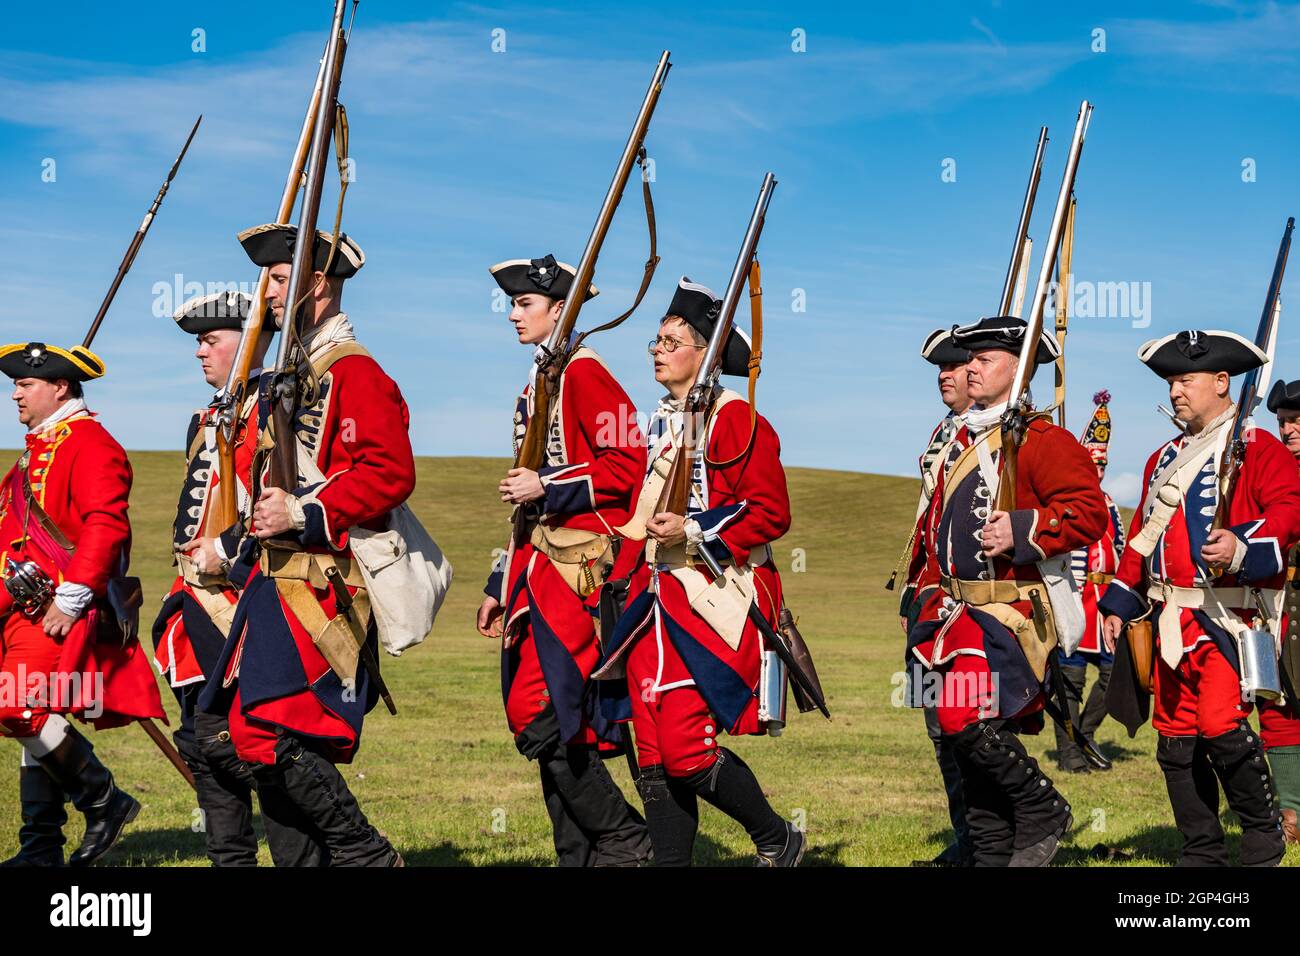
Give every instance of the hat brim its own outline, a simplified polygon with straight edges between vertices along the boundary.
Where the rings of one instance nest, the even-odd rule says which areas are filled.
[[[96,354],[81,346],[65,349],[55,346],[41,346],[41,361],[34,365],[31,354],[33,343],[0,346],[0,372],[15,381],[28,378],[50,381],[62,380],[84,382],[102,377],[106,371],[104,363]]]
[[[1179,349],[1177,342],[1178,333],[1147,341],[1138,351],[1138,358],[1158,376],[1165,379],[1194,372],[1225,373],[1232,377],[1260,367],[1268,362],[1268,356],[1254,344],[1236,333],[1216,331],[1201,332],[1207,339],[1207,350],[1193,359]]]

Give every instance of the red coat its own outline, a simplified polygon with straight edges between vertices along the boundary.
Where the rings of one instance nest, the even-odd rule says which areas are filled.
[[[35,540],[25,541],[21,510],[11,499],[19,465],[11,468],[0,491],[0,562],[33,560],[57,583],[66,581],[90,587],[98,599],[104,597],[109,579],[124,574],[129,558],[131,532],[127,511],[133,473],[124,450],[90,413],[78,413],[47,430],[26,436],[27,475],[36,500],[74,549],[68,558],[56,548],[41,549]],[[163,718],[161,699],[145,654],[135,640],[123,647],[97,642],[94,628],[99,612],[94,603],[62,641],[58,669],[62,674],[103,674],[103,715],[92,722],[99,728],[114,726],[142,717]],[[50,710],[79,715],[86,710],[87,701],[60,702]],[[0,587],[0,618],[13,611],[12,601],[6,589]]]
[[[669,690],[673,686],[694,685],[724,728],[733,734],[763,733],[758,717],[762,641],[755,623],[747,620],[734,650],[690,605],[683,584],[665,570],[646,562],[644,548],[632,577],[627,607],[605,653],[607,657],[628,652],[629,692],[639,694]],[[752,446],[737,462],[723,467],[697,461],[695,485],[688,513],[704,534],[704,545],[720,562],[752,565],[757,603],[765,618],[775,626],[783,600],[780,577],[768,547],[790,529],[791,513],[785,473],[781,463],[779,438],[768,421],[760,414]],[[723,463],[741,454],[750,438],[750,408],[739,398],[720,407],[709,429],[707,460]],[[650,427],[657,458],[669,450],[668,442],[658,440],[666,428],[666,408],[662,405]],[[669,640],[676,653],[660,653],[661,640]],[[701,471],[707,488],[706,501],[700,498]],[[706,567],[696,568],[709,582],[713,579]],[[642,687],[642,677],[648,677],[654,686]],[[637,642],[629,651],[624,645]]]
[[[306,525],[295,537],[305,551],[349,556],[348,531],[355,526],[384,529],[388,512],[405,502],[415,487],[415,466],[408,432],[409,412],[398,387],[369,355],[349,355],[338,360],[321,379],[318,406],[300,411],[294,433],[312,451],[325,481],[296,488],[293,493],[303,504]],[[279,728],[321,740],[334,760],[348,763],[356,753],[365,714],[373,707],[378,695],[364,668],[358,669],[355,689],[347,690],[268,577],[237,565],[230,575],[237,584],[245,583],[234,622],[217,668],[229,682],[237,673],[240,711],[245,721],[257,728]],[[273,733],[234,741],[242,759],[272,763]],[[209,681],[198,706],[221,712],[222,682]],[[339,613],[332,590],[314,592],[320,607],[329,619]],[[260,415],[269,414],[265,388]]]
[[[1300,478],[1293,458],[1277,437],[1257,427],[1245,443],[1245,454],[1228,511],[1227,527],[1246,543],[1246,556],[1238,574],[1227,574],[1215,584],[1224,588],[1245,585],[1266,589],[1280,589],[1285,582],[1286,552],[1300,540]],[[1184,441],[1181,436],[1164,445],[1151,456],[1144,471],[1144,498],[1134,516],[1116,577],[1100,603],[1101,611],[1130,622],[1148,609],[1147,584],[1163,580],[1178,587],[1194,587],[1204,583],[1207,573],[1199,554],[1218,505],[1217,460],[1211,457],[1179,506],[1150,557],[1145,558],[1131,546],[1146,516],[1152,478],[1157,469],[1173,460]],[[1201,612],[1184,608],[1181,619],[1184,650],[1206,640],[1214,640],[1233,663],[1237,655],[1227,635]],[[1237,609],[1243,617],[1256,613],[1251,609]]]
[[[963,450],[973,444],[970,430],[963,426],[950,450],[951,461],[939,481],[923,526],[926,563],[917,584],[922,608],[909,637],[910,656],[929,668],[947,665],[958,653],[987,657],[990,669],[1000,677],[999,697],[1005,717],[1013,716],[1036,702],[1041,685],[1011,632],[991,616],[964,602],[953,607],[941,585],[942,579],[978,580],[988,573],[980,551],[979,534],[996,504],[978,467],[960,476],[951,467]],[[1031,583],[1043,581],[1036,562],[1070,552],[1102,537],[1109,515],[1091,458],[1072,434],[1039,417],[1030,423],[1017,457],[1016,510],[1011,513],[1014,551],[994,559],[992,579]],[[1029,601],[1016,601],[1010,606],[1028,618],[1033,612]],[[948,483],[955,478],[959,482],[944,506]],[[1002,456],[997,454],[993,464],[1000,469]]]
[[[540,503],[541,521],[551,528],[568,528],[608,535],[629,519],[644,468],[646,450],[632,401],[593,350],[582,347],[569,362],[563,373],[544,465],[537,470],[546,493]],[[599,657],[594,618],[599,590],[582,599],[561,577],[548,558],[528,542],[510,552],[490,577],[485,592],[503,602],[504,620],[520,630],[520,640],[535,640],[537,660],[557,716],[562,739],[605,734],[604,722],[587,704],[587,683]],[[503,649],[502,691],[512,732],[518,735],[535,714],[520,713],[510,706],[512,687],[519,677],[520,657],[518,646]],[[516,449],[533,411],[529,386],[517,402],[515,418]]]

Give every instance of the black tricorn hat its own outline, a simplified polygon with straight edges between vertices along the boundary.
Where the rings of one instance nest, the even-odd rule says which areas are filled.
[[[292,261],[297,242],[297,225],[278,223],[269,223],[250,228],[238,234],[238,240],[254,264],[265,267]],[[365,263],[365,255],[358,245],[344,233],[340,233],[335,254],[328,273],[330,277],[349,278],[356,274]],[[324,269],[330,254],[332,233],[317,230],[312,269],[319,271]]]
[[[993,349],[1019,354],[1027,327],[1025,320],[1014,316],[985,317],[971,325],[953,328],[952,337],[955,344],[972,352]],[[1055,339],[1044,330],[1040,335],[1036,356],[1036,364],[1041,365],[1055,361],[1060,355],[1059,346]]]
[[[721,302],[710,289],[683,276],[663,318],[675,316],[683,320],[707,340],[712,336],[721,312]],[[723,374],[742,376],[747,376],[751,352],[751,341],[743,331],[733,324],[724,347],[721,369]]]
[[[218,330],[240,331],[252,307],[252,297],[246,293],[229,290],[195,297],[187,301],[172,315],[180,329],[190,335],[201,335]]]
[[[1268,356],[1253,343],[1236,333],[1214,330],[1187,330],[1145,342],[1138,350],[1138,358],[1162,379],[1193,372],[1224,372],[1231,376],[1244,373],[1268,363]]]
[[[921,349],[921,356],[929,363],[938,366],[953,364],[963,364],[969,361],[970,357],[969,349],[955,345],[952,336],[952,329],[937,329],[926,338]]]
[[[552,254],[540,258],[508,260],[491,266],[489,270],[498,285],[512,298],[526,294],[541,294],[558,301],[567,299],[576,275],[575,267],[556,260]],[[591,299],[600,293],[595,285],[590,284],[585,299]]]
[[[0,371],[15,381],[26,378],[32,378],[50,381],[63,380],[81,382],[99,378],[105,374],[106,368],[102,360],[88,349],[80,346],[67,349],[38,342],[0,346]]]
[[[1267,407],[1270,412],[1276,413],[1280,411],[1300,411],[1300,380],[1285,382],[1280,380],[1274,383],[1267,400]]]

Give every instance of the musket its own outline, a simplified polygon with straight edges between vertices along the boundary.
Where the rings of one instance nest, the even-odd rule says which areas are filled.
[[[719,313],[698,372],[685,401],[681,444],[674,458],[657,506],[657,513],[668,512],[684,516],[688,513],[696,456],[705,454],[706,427],[716,400],[716,385],[721,374],[724,355],[740,296],[750,278],[768,207],[777,182],[769,171],[764,178],[719,309]],[[764,640],[764,645],[775,653],[786,667],[789,676],[829,720],[830,714],[820,687],[805,673],[784,636],[768,622],[755,600],[751,600],[747,613]],[[700,548],[697,556],[717,581],[724,578],[725,570],[707,548]]]
[[[270,430],[273,442],[269,455],[268,475],[264,487],[291,490],[297,485],[296,443],[294,439],[293,419],[299,396],[300,311],[311,290],[314,278],[314,257],[317,226],[330,143],[335,131],[339,91],[347,41],[343,22],[348,0],[336,0],[330,37],[323,63],[324,84],[317,103],[311,143],[306,164],[306,178],[290,275],[284,297],[284,307],[277,360],[270,378],[271,414]]]
[[[211,408],[212,421],[217,425],[216,440],[219,475],[223,476],[205,518],[204,536],[215,537],[238,521],[237,487],[235,481],[225,477],[235,475],[235,444],[240,412],[247,395],[248,383],[258,343],[265,329],[267,308],[266,294],[269,283],[269,268],[263,268],[260,273],[249,314],[242,327],[240,340],[226,384],[214,398]],[[322,54],[318,71],[277,211],[274,222],[289,222],[303,176],[325,78],[325,54]]]
[[[1055,334],[1059,354],[1055,363],[1055,405],[1058,416],[1058,426],[1066,427],[1066,362],[1065,343],[1068,327],[1075,221],[1077,202],[1071,197],[1056,270],[1055,317]]]
[[[688,509],[696,455],[702,453],[703,433],[715,400],[715,387],[721,374],[726,343],[732,329],[739,298],[747,281],[765,221],[765,215],[777,182],[769,171],[764,178],[721,304],[719,314],[694,382],[685,400],[683,422],[682,443],[667,474],[656,513],[672,513],[685,516]]]
[[[131,268],[156,215],[162,204],[201,123],[203,116],[199,115],[180,152],[131,241],[94,319],[81,345],[89,350],[122,283]]]
[[[1027,247],[1029,225],[1035,203],[1046,145],[1048,141],[1048,127],[1041,126],[1033,163],[1016,231],[998,310],[995,315],[1004,316],[1011,314],[1018,276],[1028,268],[1029,260]]]
[[[580,260],[569,293],[555,327],[542,349],[532,392],[532,410],[515,457],[514,466],[535,471],[544,464],[551,405],[568,361],[571,357],[570,342],[589,287],[594,277],[597,260],[621,197],[639,155],[664,83],[671,67],[669,50],[661,55]],[[533,518],[530,509],[519,505],[513,515],[512,545],[517,548],[528,538]]]
[[[1018,450],[1028,425],[1028,387],[1036,366],[1036,355],[1043,326],[1045,307],[1069,209],[1078,165],[1093,106],[1085,99],[1081,104],[1046,244],[1034,296],[1026,324],[1019,360],[1006,411],[1001,422],[1003,467],[998,490],[998,510],[1009,512],[1015,510]]]
[[[1236,409],[1225,453],[1222,457],[1218,474],[1219,500],[1211,527],[1211,531],[1225,528],[1236,483],[1245,457],[1246,431],[1262,393],[1261,385],[1262,367],[1258,367],[1246,373],[1241,383]],[[1279,247],[1254,343],[1271,357],[1276,342],[1277,322],[1280,312],[1280,293],[1288,259],[1295,219],[1289,217]],[[1221,576],[1227,568],[1221,565],[1213,565],[1209,569],[1214,577]]]

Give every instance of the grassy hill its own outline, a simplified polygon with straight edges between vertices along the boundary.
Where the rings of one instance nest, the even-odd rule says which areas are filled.
[[[900,865],[937,853],[949,839],[946,803],[920,713],[891,703],[903,648],[894,595],[882,589],[907,534],[918,489],[913,480],[820,470],[790,469],[794,525],[775,550],[790,603],[815,654],[834,720],[793,713],[783,737],[727,740],[755,769],[778,812],[803,821],[811,839],[808,865]],[[534,766],[517,755],[502,715],[497,647],[472,628],[484,578],[507,532],[507,513],[494,492],[505,459],[422,458],[413,506],[455,564],[457,579],[429,641],[397,660],[385,659],[385,673],[401,713],[393,719],[381,707],[368,719],[360,755],[344,771],[370,819],[386,832],[412,865],[550,865],[554,857]],[[1057,861],[1087,865],[1091,848],[1101,842],[1133,852],[1136,864],[1169,864],[1179,847],[1148,727],[1132,741],[1112,722],[1105,723],[1098,739],[1116,763],[1112,773],[1062,777],[1059,784],[1073,804],[1077,830]],[[128,728],[95,736],[96,749],[145,808],[110,859],[128,865],[206,865],[192,794],[140,730]],[[147,628],[172,577],[167,544],[183,462],[178,454],[136,452],[132,516],[135,532],[134,571],[145,579]],[[695,860],[704,864],[748,864],[752,849],[740,827],[705,806]],[[12,854],[18,840],[17,745],[5,740],[0,751],[0,856]],[[1053,746],[1051,733],[1028,739],[1030,751],[1044,761]],[[635,802],[625,765],[618,760],[609,767]],[[68,831],[75,846],[76,819]]]

